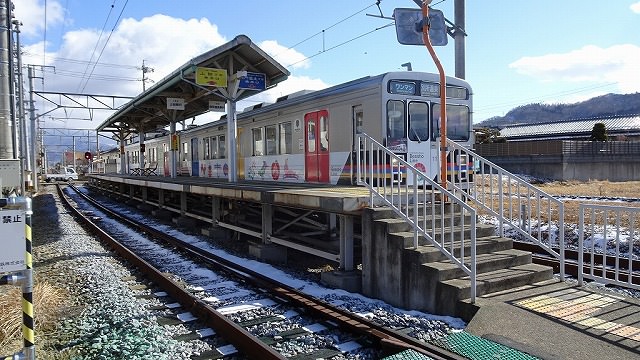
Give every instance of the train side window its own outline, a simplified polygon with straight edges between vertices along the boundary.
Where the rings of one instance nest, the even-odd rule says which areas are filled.
[[[183,142],[182,145],[182,161],[187,161],[188,157],[188,144],[187,142]]]
[[[386,135],[388,139],[402,139],[406,137],[405,124],[405,117],[404,102],[399,100],[390,100],[387,104],[387,133]]]
[[[359,105],[353,107],[353,112],[355,128],[355,134],[359,134],[363,132],[363,119],[364,115],[363,114],[363,110],[361,105]]]
[[[212,150],[212,154],[211,159],[215,159],[219,158],[218,141],[216,136],[210,138],[210,145]]]
[[[279,124],[279,154],[291,154],[292,148],[292,122],[284,122]]]
[[[260,156],[264,155],[264,150],[263,129],[261,128],[254,128],[253,130],[252,128],[253,148],[253,156]]]
[[[265,127],[266,154],[267,155],[277,155],[278,148],[277,143],[278,138],[277,137],[277,125],[270,125]]]
[[[320,116],[319,121],[320,119],[320,145],[321,151],[328,151],[329,141],[328,135],[329,137],[328,128],[328,119],[324,116]]]
[[[224,159],[226,156],[226,148],[225,137],[224,135],[220,135],[219,137],[218,135],[218,153],[217,158]]]
[[[314,120],[310,120],[307,124],[307,152],[310,153],[314,153],[316,150],[316,143],[315,134],[316,130],[315,126],[315,122]]]
[[[211,153],[210,142],[210,138],[203,138],[203,153],[204,151],[203,158],[206,160],[211,159]]]

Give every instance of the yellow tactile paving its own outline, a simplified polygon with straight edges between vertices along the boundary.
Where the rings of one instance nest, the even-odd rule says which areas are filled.
[[[546,295],[542,295],[519,301],[515,303],[518,306],[572,323],[603,331],[612,334],[640,342],[640,328],[612,322],[592,317],[591,315],[604,308],[621,300],[621,298],[598,294],[581,293],[563,294],[564,297],[571,296],[571,300],[565,300],[558,297]]]

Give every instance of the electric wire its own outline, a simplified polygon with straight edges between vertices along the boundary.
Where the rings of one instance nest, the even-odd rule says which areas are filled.
[[[98,47],[101,40],[109,19],[114,8],[115,4],[115,0],[114,0],[110,7],[109,11],[103,25],[95,45],[94,46],[93,50],[91,51],[91,55],[89,61],[89,62],[85,68],[84,72],[85,76],[86,74],[89,69],[90,65],[93,60]],[[80,90],[81,86],[83,91],[85,87],[88,82],[87,78],[86,81],[84,85],[82,85],[82,80],[80,83],[77,88],[76,92],[80,92]]]

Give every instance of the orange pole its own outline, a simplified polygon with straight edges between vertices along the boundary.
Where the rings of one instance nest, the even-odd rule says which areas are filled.
[[[429,11],[428,4],[432,1],[423,1],[422,7],[423,21],[423,40],[439,72],[440,78],[440,160],[440,174],[441,186],[446,189],[447,166],[446,159],[446,81],[444,69],[441,64],[430,41],[428,19]]]

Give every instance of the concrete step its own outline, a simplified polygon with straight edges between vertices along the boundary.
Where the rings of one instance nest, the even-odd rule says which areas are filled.
[[[374,209],[372,216],[374,220],[386,218],[393,218],[397,217],[395,211],[389,207],[378,207]],[[431,203],[426,203],[419,206],[419,215],[430,215],[435,212],[436,215],[441,213],[440,207],[440,203],[435,203],[435,210]],[[444,211],[447,213],[451,213],[451,208],[453,207],[455,213],[460,212],[460,206],[447,203],[444,206]],[[410,208],[409,215],[413,216],[413,207],[411,204]]]
[[[497,251],[490,253],[476,255],[476,271],[478,275],[493,271],[511,268],[517,266],[531,264],[531,253],[524,251],[512,249]],[[421,265],[426,268],[428,276],[432,276],[439,281],[465,277],[466,273],[455,264],[447,260],[445,261],[432,262]],[[470,256],[465,256],[464,263],[469,265],[470,261]]]
[[[514,288],[551,279],[553,275],[553,270],[551,267],[534,264],[524,264],[505,269],[496,270],[478,274],[476,280],[476,295],[479,296]],[[458,314],[457,303],[462,300],[470,298],[470,278],[466,276],[459,278],[446,280],[439,282],[438,289],[438,309],[437,313],[441,314],[454,315]]]
[[[471,217],[468,213],[463,218],[457,214],[454,216],[447,214],[443,217],[439,214],[431,216],[428,216],[425,222],[425,216],[418,216],[418,223],[422,226],[428,229],[434,228],[439,229],[444,225],[444,227],[458,226],[464,221],[464,225],[469,225],[472,221]],[[386,222],[390,233],[397,232],[408,231],[412,231],[412,224],[401,218],[385,218],[376,220]],[[473,219],[474,223],[475,219]]]
[[[476,224],[476,239],[494,236],[495,234],[495,229],[492,225],[480,224]],[[403,238],[405,242],[405,247],[413,247],[413,238],[414,234],[413,231],[409,231],[391,232],[387,231],[389,237]],[[433,239],[439,242],[442,240],[444,233],[445,242],[449,244],[452,228],[446,228],[442,229],[436,229],[434,234],[432,235]],[[458,226],[453,228],[454,234],[454,243],[459,241],[461,236],[469,242],[470,236],[470,230],[469,226],[465,226],[465,228],[461,230]],[[430,243],[420,235],[418,241],[418,245],[427,245]],[[379,221],[388,224],[384,220]]]
[[[409,244],[405,250],[404,255],[407,260],[414,264],[421,264],[446,260],[447,258],[438,248],[432,245],[425,244],[421,245],[416,249],[412,249],[412,244]],[[477,254],[484,254],[504,250],[512,249],[513,245],[513,240],[510,238],[491,236],[478,238],[476,240],[476,250]],[[461,245],[461,241],[456,241],[454,244],[453,250],[454,255],[459,256]],[[464,254],[470,254],[470,242],[465,240]]]

